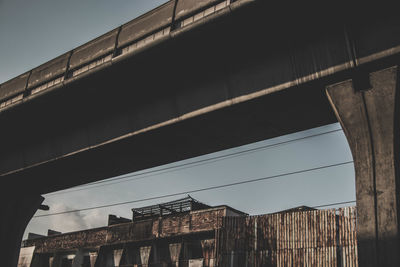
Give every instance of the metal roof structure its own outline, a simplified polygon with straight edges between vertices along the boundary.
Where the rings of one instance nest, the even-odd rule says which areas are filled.
[[[182,213],[198,210],[210,208],[212,207],[196,200],[189,195],[187,197],[169,202],[165,202],[165,203],[147,206],[139,208],[132,208],[133,216],[134,221],[146,219],[154,217],[158,217],[165,216],[173,214]]]

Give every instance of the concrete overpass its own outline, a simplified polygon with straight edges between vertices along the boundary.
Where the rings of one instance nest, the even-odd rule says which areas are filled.
[[[282,0],[279,4],[258,0],[221,1],[217,0],[179,0],[171,1],[120,27],[5,83],[0,85],[0,175],[3,185],[0,199],[3,204],[3,219],[0,223],[1,249],[0,255],[9,260],[5,266],[14,266],[21,238],[26,225],[41,201],[40,194],[139,170],[339,121],[344,129],[355,161],[358,216],[360,266],[398,266],[399,211],[398,184],[399,130],[397,80],[400,45],[400,20],[390,7],[353,6],[339,2],[319,4],[294,4]]]

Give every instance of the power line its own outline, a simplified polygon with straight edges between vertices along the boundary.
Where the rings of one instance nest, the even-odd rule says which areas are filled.
[[[353,200],[351,201],[338,202],[334,203],[326,204],[314,206],[311,208],[318,208],[332,206],[347,204],[356,203],[356,200]]]
[[[130,174],[120,177],[109,179],[105,181],[100,181],[81,186],[79,186],[74,190],[63,191],[59,192],[53,192],[46,195],[49,196],[69,193],[97,188],[130,181],[142,179],[153,175],[149,175],[156,173],[156,175],[162,174],[184,169],[203,165],[215,162],[222,160],[228,159],[263,150],[282,145],[303,140],[337,132],[342,131],[342,129],[338,129],[320,133],[303,137],[273,144],[266,145],[255,148],[248,149],[224,155],[217,156],[192,162],[185,163],[156,170],[152,170],[140,173]]]
[[[161,171],[174,169],[187,166],[193,167],[190,165],[198,166],[205,162],[207,163],[211,163],[228,158],[233,158],[244,154],[253,153],[259,150],[263,150],[271,148],[276,146],[283,145],[294,142],[299,141],[306,139],[315,137],[332,133],[342,131],[342,129],[336,129],[329,131],[325,132],[294,139],[290,140],[262,146],[255,148],[248,149],[228,154],[205,159],[199,160],[193,162],[185,163],[173,166],[166,167],[161,169],[144,172],[137,174],[128,174],[128,176],[120,177],[113,178],[106,181],[102,181],[94,182],[88,185],[100,184],[110,182],[117,180],[127,179],[132,177],[139,176],[151,173],[159,172],[166,173]],[[129,180],[134,180],[133,178]]]
[[[247,180],[221,185],[197,189],[176,193],[167,194],[159,196],[157,196],[136,200],[115,203],[85,208],[66,211],[53,213],[49,214],[39,215],[33,216],[33,218],[53,216],[56,215],[78,212],[104,208],[122,205],[135,203],[153,200],[170,197],[183,195],[205,191],[212,190],[240,185],[261,181],[277,178],[279,177],[293,175],[308,172],[329,168],[346,165],[354,162],[352,161],[345,162],[334,164],[317,167],[303,170],[297,171],[281,174],[259,178]]]

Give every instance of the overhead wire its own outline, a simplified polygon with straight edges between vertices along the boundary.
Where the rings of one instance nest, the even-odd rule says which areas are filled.
[[[155,170],[151,170],[139,173],[135,173],[117,177],[106,180],[95,182],[85,185],[81,186],[73,187],[64,191],[54,192],[46,194],[46,197],[55,195],[64,194],[96,188],[107,186],[130,181],[144,179],[148,177],[185,169],[203,165],[248,154],[271,148],[277,146],[283,145],[303,140],[320,136],[337,132],[342,131],[342,129],[336,129],[329,131],[325,132],[311,135],[294,139],[266,145],[258,147],[235,152],[227,154],[199,160],[191,162],[183,163],[178,165],[170,166]]]
[[[58,215],[70,213],[74,213],[84,211],[99,209],[135,203],[147,201],[159,199],[170,197],[183,195],[195,193],[212,190],[240,185],[261,181],[268,180],[280,177],[293,175],[308,172],[315,171],[328,168],[336,167],[353,163],[353,160],[344,162],[328,165],[312,168],[280,174],[264,177],[254,179],[242,180],[242,181],[219,185],[196,189],[181,192],[173,193],[157,196],[150,197],[146,198],[115,203],[102,205],[97,206],[65,211],[52,213],[33,216],[33,218],[45,217]]]
[[[348,201],[338,202],[334,203],[324,204],[313,206],[311,207],[314,208],[319,208],[333,206],[342,205],[347,204],[356,203],[356,200],[350,200]]]

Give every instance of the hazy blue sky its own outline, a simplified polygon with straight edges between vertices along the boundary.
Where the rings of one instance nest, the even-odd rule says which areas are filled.
[[[29,70],[94,38],[129,21],[138,16],[167,1],[162,0],[48,0],[0,0],[0,83]]]
[[[257,178],[318,167],[353,160],[343,133],[340,131],[332,133],[260,150],[242,155],[195,166],[174,169],[167,172],[153,173],[152,175],[136,176],[134,180],[126,180],[120,183],[72,192],[65,191],[46,195],[45,203],[51,206],[50,212],[54,212],[132,200]],[[47,0],[0,0],[0,83],[20,74],[104,33],[165,2],[161,0],[71,0],[67,1]],[[192,194],[196,199],[211,205],[226,204],[251,214],[267,213],[302,205],[311,206],[351,200],[355,200],[354,168],[352,164],[346,165],[238,186]],[[32,219],[26,231],[45,234],[48,228],[64,232],[105,225],[108,213],[131,217],[130,208],[171,200],[175,198],[138,203],[78,213]],[[244,150],[295,139],[340,128],[338,123],[303,132],[264,141],[184,161],[186,163]],[[183,163],[179,162],[167,166],[175,166]],[[45,214],[49,212],[40,211],[36,214]],[[165,168],[161,166],[153,169]]]

